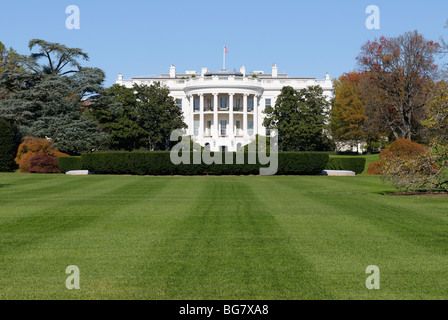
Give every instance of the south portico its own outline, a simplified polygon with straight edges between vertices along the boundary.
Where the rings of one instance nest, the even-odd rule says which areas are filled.
[[[210,85],[199,88],[191,88],[187,87],[185,91],[190,107],[191,112],[189,127],[193,129],[188,133],[192,135],[193,140],[208,148],[213,151],[236,151],[241,147],[251,142],[255,136],[259,131],[259,102],[263,92],[263,88],[244,88],[241,86],[226,86],[226,88],[220,88],[214,87],[211,82]]]
[[[183,113],[184,121],[187,125],[186,134],[191,136],[193,141],[212,151],[235,151],[255,140],[256,135],[266,136],[269,134],[263,123],[265,116],[264,111],[267,107],[274,106],[283,86],[290,86],[296,89],[302,89],[308,86],[317,85],[321,86],[327,99],[331,99],[333,87],[329,74],[323,79],[290,77],[283,73],[279,73],[277,64],[273,64],[271,73],[266,74],[262,71],[252,71],[247,74],[244,66],[238,71],[210,71],[206,68],[202,68],[199,74],[195,71],[185,71],[185,73],[176,73],[175,65],[171,65],[169,74],[162,74],[156,77],[135,77],[126,81],[120,73],[116,83],[124,86],[131,87],[135,84],[143,84],[150,85],[158,82],[168,87],[172,96]]]

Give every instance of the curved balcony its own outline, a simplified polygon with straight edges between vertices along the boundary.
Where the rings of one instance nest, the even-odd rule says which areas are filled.
[[[215,75],[211,76],[202,76],[189,79],[185,81],[184,91],[187,95],[194,94],[217,93],[230,93],[253,94],[261,95],[263,92],[263,87],[261,81],[256,78],[241,77],[237,77],[233,75],[225,76],[220,76]]]

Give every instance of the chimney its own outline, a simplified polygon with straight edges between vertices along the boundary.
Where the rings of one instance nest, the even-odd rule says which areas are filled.
[[[243,75],[244,77],[246,74],[246,69],[244,65],[240,68],[240,71]]]
[[[120,73],[118,76],[116,83],[116,84],[123,85],[123,75]]]
[[[176,76],[176,69],[174,65],[173,64],[170,68],[170,78],[175,78]]]
[[[208,69],[206,68],[201,68],[201,75],[202,77],[206,74],[204,73],[207,73]]]
[[[272,67],[272,78],[277,78],[278,76],[278,68],[276,63],[274,63]]]

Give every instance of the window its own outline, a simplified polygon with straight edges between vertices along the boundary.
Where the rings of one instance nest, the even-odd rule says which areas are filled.
[[[249,98],[248,101],[248,111],[252,111],[254,107],[254,102],[253,98]]]
[[[239,136],[242,135],[241,132],[241,123],[238,119],[237,121],[236,119],[235,128],[236,126],[235,135]]]
[[[271,99],[265,99],[265,107],[271,107]]]
[[[221,152],[226,152],[227,147],[225,146],[221,146]]]
[[[206,123],[206,128],[205,132],[206,131],[205,135],[207,136],[211,136],[211,127],[212,121],[210,120],[209,119]]]
[[[199,111],[199,98],[194,98],[194,111]]]
[[[222,120],[220,121],[221,127],[221,136],[225,136],[226,134],[226,130],[227,122],[226,120]]]
[[[234,108],[236,110],[242,110],[240,109],[241,107],[241,99],[239,98],[235,98],[235,99],[234,103],[235,101]]]
[[[199,135],[199,122],[200,121],[196,120],[194,122],[194,135],[197,136]]]
[[[227,98],[225,97],[221,97],[220,100],[220,108],[222,109],[226,109],[227,107]]]
[[[182,99],[176,99],[176,104],[179,109],[182,109]]]
[[[209,111],[213,109],[213,102],[212,98],[208,98],[207,97],[206,102],[207,111]]]
[[[248,135],[253,135],[253,130],[254,132],[253,128],[254,122],[252,121],[248,121]]]

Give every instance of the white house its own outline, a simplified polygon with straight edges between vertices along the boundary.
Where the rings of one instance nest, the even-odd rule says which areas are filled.
[[[184,120],[188,124],[187,134],[193,136],[193,140],[212,151],[235,151],[254,140],[256,134],[266,135],[267,131],[263,124],[264,115],[263,111],[266,106],[275,105],[276,99],[284,86],[290,86],[297,90],[313,85],[320,85],[329,100],[332,95],[332,82],[328,74],[322,79],[290,77],[285,74],[278,73],[278,67],[274,63],[271,73],[267,74],[262,71],[254,71],[247,74],[244,66],[238,71],[210,71],[202,67],[200,75],[195,71],[187,71],[183,73],[176,73],[175,65],[171,66],[169,74],[162,74],[156,77],[135,77],[125,80],[120,73],[116,83],[130,88],[135,84],[145,84],[150,85],[156,81],[168,87],[173,97],[183,112]]]

